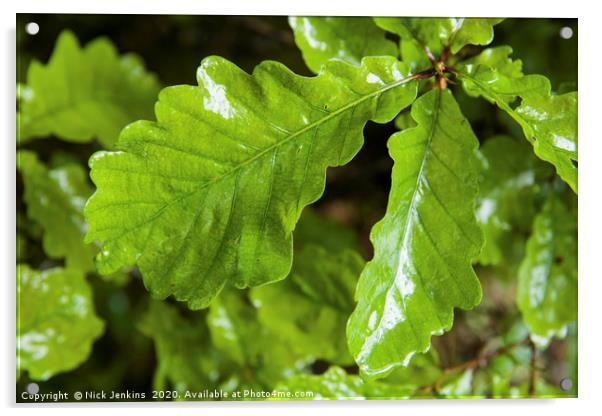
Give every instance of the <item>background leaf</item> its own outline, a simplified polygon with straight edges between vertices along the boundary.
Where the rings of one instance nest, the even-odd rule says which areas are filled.
[[[372,229],[371,238],[375,247],[375,254],[362,273],[356,293],[358,304],[348,323],[347,335],[350,349],[366,379],[386,376],[396,367],[407,366],[414,353],[429,350],[431,336],[451,329],[454,306],[469,310],[481,301],[481,288],[470,263],[477,257],[482,244],[482,236],[474,215],[477,192],[477,161],[475,152],[478,142],[450,92],[446,90],[432,90],[419,98],[412,106],[412,116],[419,126],[393,135],[389,141],[389,149],[394,162],[391,191],[385,217]]]
[[[308,364],[310,360],[308,356],[301,356],[293,352],[288,344],[284,342],[279,333],[271,331],[268,327],[262,326],[258,320],[257,311],[247,297],[245,292],[231,289],[223,291],[218,298],[212,302],[207,318],[212,342],[216,349],[234,364],[235,371],[231,379],[223,383],[229,390],[249,388],[254,389],[273,389],[279,380],[285,379]]]
[[[17,270],[17,372],[27,371],[31,379],[44,381],[58,373],[74,369],[88,358],[93,342],[104,332],[104,323],[95,314],[91,290],[83,274],[79,271],[56,268],[43,271],[37,271],[24,264],[19,264]]]
[[[23,179],[25,187],[24,199],[27,204],[27,210],[28,216],[43,228],[43,248],[49,257],[58,259],[65,258],[66,267],[70,269],[77,269],[84,273],[94,269],[93,259],[98,248],[91,244],[85,244],[83,240],[87,228],[83,215],[83,208],[87,199],[92,193],[92,188],[88,181],[86,173],[80,165],[71,163],[56,168],[48,169],[43,163],[39,161],[35,153],[27,151],[19,151],[17,155],[17,167]]]
[[[290,270],[292,257],[292,232],[304,206],[318,199],[323,192],[326,167],[346,164],[362,146],[362,128],[368,120],[388,122],[415,98],[416,86],[409,83],[407,67],[391,57],[365,58],[360,68],[338,61],[330,61],[316,78],[298,77],[277,62],[264,62],[249,75],[221,57],[205,58],[198,71],[199,86],[180,86],[164,89],[156,106],[158,122],[137,122],[124,129],[117,145],[118,152],[99,152],[91,158],[91,176],[98,189],[88,203],[85,211],[89,226],[88,241],[99,240],[103,245],[97,263],[100,273],[109,273],[124,265],[138,264],[148,289],[158,298],[173,294],[194,309],[206,307],[213,297],[229,282],[238,287],[255,286],[284,278]]]
[[[57,41],[55,49],[47,65],[35,61],[30,64],[27,75],[27,84],[18,87],[19,105],[17,136],[18,143],[23,143],[29,139],[55,135],[66,141],[77,142],[88,142],[96,138],[107,148],[112,147],[121,129],[134,120],[151,117],[153,105],[159,89],[159,85],[154,75],[147,73],[142,62],[137,56],[130,54],[120,56],[111,42],[105,38],[99,38],[82,48],[74,34],[69,31],[63,31]]]
[[[258,309],[258,317],[261,323],[272,330],[289,343],[291,348],[299,354],[306,355],[343,365],[349,365],[354,362],[348,353],[345,332],[346,322],[353,309],[353,295],[358,277],[365,263],[357,252],[350,250],[333,253],[317,245],[308,245],[295,254],[292,273],[284,281],[251,289],[251,299]]]
[[[569,323],[577,319],[577,227],[576,218],[572,216],[559,198],[552,193],[547,200],[540,214],[536,217],[533,227],[533,233],[527,244],[527,253],[520,267],[517,297],[518,306],[531,333],[531,337],[539,346],[546,346],[553,336],[564,337]]]
[[[158,362],[153,381],[153,389],[160,390],[166,390],[173,388],[183,395],[188,390],[197,390],[201,391],[216,385],[220,374],[220,358],[211,344],[208,327],[205,322],[205,313],[195,313],[191,319],[187,319],[179,314],[175,307],[160,301],[151,301],[147,312],[139,327],[142,332],[153,339]]]
[[[365,399],[401,399],[408,398],[412,392],[412,388],[379,382],[373,382],[365,383],[360,377],[347,374],[341,367],[332,367],[322,375],[315,375],[303,374],[294,376],[286,382],[279,385],[277,389],[280,391],[300,394],[301,393],[311,392],[313,397],[300,397],[300,399],[326,400]]]
[[[537,198],[541,190],[541,184],[553,174],[549,166],[539,161],[530,150],[527,144],[508,136],[495,136],[486,140],[480,149],[480,159],[482,163],[477,213],[477,218],[484,232],[485,243],[478,259],[479,263],[484,265],[509,264],[511,257],[523,243],[525,235],[529,233],[537,207]]]

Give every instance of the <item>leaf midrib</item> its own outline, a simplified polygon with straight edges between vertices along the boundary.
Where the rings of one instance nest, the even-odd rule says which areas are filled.
[[[137,229],[157,219],[163,212],[167,208],[208,187],[229,177],[248,165],[259,159],[273,150],[282,146],[299,136],[323,124],[348,110],[357,106],[363,102],[390,90],[403,85],[416,79],[414,75],[410,75],[405,78],[394,82],[350,102],[344,106],[330,113],[326,116],[314,122],[309,124],[280,141],[278,141],[267,147],[253,156],[239,164],[224,174],[206,182],[197,188],[185,193],[161,207],[153,216],[131,228],[114,239],[119,239],[130,231]]]
[[[432,140],[433,140],[437,126],[441,101],[441,89],[437,89],[436,92],[434,117],[425,146],[425,150],[422,159],[419,171],[416,178],[416,182],[406,216],[402,234],[402,250],[408,243],[407,239],[411,221],[410,220],[416,210],[416,199],[420,185],[423,180],[424,171],[431,149]],[[408,322],[417,343],[420,344],[420,338],[416,332],[410,318],[408,316]],[[392,279],[387,291],[388,294],[394,287],[395,278]],[[395,269],[399,269],[399,263],[398,262]]]

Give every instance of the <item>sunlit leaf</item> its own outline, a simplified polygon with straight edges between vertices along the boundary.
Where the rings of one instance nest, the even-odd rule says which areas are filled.
[[[21,263],[17,268],[17,370],[19,375],[22,371],[27,371],[32,380],[46,380],[56,374],[74,369],[88,358],[94,342],[104,332],[104,323],[96,316],[90,287],[82,273],[78,271],[58,268],[42,271],[35,270]]]
[[[194,309],[205,307],[228,282],[238,287],[254,286],[282,279],[289,273],[292,261],[292,232],[303,208],[320,197],[324,188],[326,167],[346,164],[362,146],[362,128],[369,119],[381,123],[389,121],[415,98],[416,88],[405,65],[391,57],[365,58],[359,68],[340,61],[329,61],[317,77],[308,78],[298,76],[277,62],[263,62],[249,75],[231,63],[219,57],[209,57],[203,61],[197,72],[199,86],[179,86],[163,89],[156,107],[157,122],[139,121],[124,129],[116,146],[118,151],[96,153],[91,160],[91,176],[98,189],[85,208],[89,226],[88,241],[99,240],[103,246],[96,263],[101,273],[109,273],[125,265],[138,264],[147,288],[156,296],[163,298],[171,294]]]
[[[323,64],[331,59],[338,59],[359,66],[362,58],[369,56],[396,56],[397,52],[393,42],[385,38],[385,32],[377,27],[370,17],[317,17],[289,17],[289,24],[293,29],[296,43],[300,50],[307,65],[314,73],[318,73]]]
[[[106,147],[111,147],[123,127],[134,120],[151,117],[154,102],[158,92],[159,86],[155,76],[146,72],[143,64],[137,56],[130,54],[120,56],[108,38],[98,38],[82,48],[74,34],[65,30],[58,38],[55,49],[46,66],[34,60],[28,68],[26,85],[19,85],[19,109],[17,127],[17,140],[21,143],[33,138],[39,138],[53,135],[67,141],[76,142],[88,142],[96,138]]]
[[[567,325],[576,320],[577,316],[577,222],[557,196],[551,194],[543,208],[534,221],[533,232],[528,242],[526,255],[520,267],[518,281],[517,303],[525,321],[531,332],[531,338],[540,346],[546,346],[553,336],[565,337]]]
[[[375,247],[375,254],[362,273],[356,292],[358,304],[349,321],[347,333],[350,349],[358,364],[363,375],[367,378],[383,377],[399,366],[407,366],[414,354],[429,350],[431,336],[451,329],[454,307],[469,309],[480,303],[481,287],[471,265],[479,253],[482,243],[482,236],[475,217],[478,171],[476,153],[478,142],[449,90],[435,89],[420,97],[412,106],[412,115],[418,126],[393,135],[388,144],[394,163],[391,191],[385,217],[372,229],[371,238]]]

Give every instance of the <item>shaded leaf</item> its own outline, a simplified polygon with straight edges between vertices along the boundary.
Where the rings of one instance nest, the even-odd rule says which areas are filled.
[[[577,192],[577,150],[577,93],[573,92],[560,95],[550,95],[551,88],[549,80],[541,75],[523,75],[518,69],[521,66],[511,62],[507,57],[510,49],[504,49],[503,53],[486,50],[479,57],[461,66],[458,74],[467,93],[474,96],[482,96],[509,114],[521,127],[527,139],[531,142],[538,157],[554,165],[559,176]],[[515,105],[516,99],[520,99],[520,105]],[[496,59],[490,58],[492,54],[497,55]],[[498,62],[503,66],[498,70]]]
[[[203,61],[197,73],[199,86],[179,86],[163,89],[156,107],[158,122],[139,121],[124,129],[116,146],[118,152],[100,152],[91,157],[92,178],[98,189],[85,208],[89,226],[88,241],[99,240],[103,246],[96,263],[101,273],[109,273],[124,265],[137,264],[143,275],[146,287],[157,297],[163,298],[171,294],[194,309],[205,307],[228,282],[238,287],[254,286],[282,279],[289,273],[292,259],[292,232],[304,206],[318,199],[323,192],[326,167],[346,164],[362,147],[362,128],[368,120],[388,122],[415,98],[416,89],[405,65],[392,58],[365,58],[359,68],[340,61],[329,61],[316,78],[299,77],[277,62],[263,62],[250,76],[231,63],[219,57],[209,57]]]
[[[24,264],[18,264],[17,269],[17,370],[19,375],[22,371],[28,371],[29,377],[35,380],[46,380],[56,374],[74,369],[88,358],[94,342],[104,332],[104,323],[96,316],[90,287],[82,273],[78,271],[58,268],[42,271],[35,270]]]
[[[453,376],[442,385],[438,393],[446,398],[473,398],[472,380],[473,382],[474,369],[471,368]]]
[[[417,122],[417,127],[394,134],[389,141],[389,149],[394,162],[391,191],[385,217],[372,229],[371,238],[375,248],[374,259],[367,264],[360,278],[356,293],[358,304],[348,323],[347,335],[350,349],[358,364],[363,375],[368,379],[385,376],[396,367],[407,366],[414,353],[427,351],[430,347],[430,337],[451,329],[454,307],[469,309],[481,302],[481,287],[471,265],[482,245],[482,236],[474,214],[477,192],[477,161],[475,152],[478,142],[450,92],[437,89],[429,92],[418,99],[412,107],[412,116]]]
[[[294,232],[294,237],[295,249],[302,248],[307,245],[318,245],[333,253],[342,251],[347,249],[352,250],[358,250],[359,246],[358,239],[354,231],[340,223],[332,219],[324,217],[308,206],[303,211]]]
[[[300,374],[294,376],[285,382],[278,385],[277,390],[294,394],[310,393],[310,396],[300,397],[296,399],[309,400],[307,399],[318,400],[377,399],[383,400],[386,399],[406,399],[410,397],[413,391],[413,387],[408,387],[401,385],[390,384],[378,381],[370,382],[364,382],[359,376],[349,375],[341,368],[336,366],[328,369],[325,373],[320,375]]]
[[[300,50],[307,65],[314,73],[318,73],[324,63],[331,59],[338,59],[359,67],[362,58],[368,56],[379,56],[383,55],[396,56],[397,51],[394,43],[385,38],[385,32],[377,27],[370,17],[289,17],[289,23],[294,32],[296,43]]]
[[[566,333],[567,325],[577,319],[577,222],[557,196],[551,194],[534,221],[533,232],[527,244],[527,253],[519,269],[517,299],[518,306],[531,333],[531,338],[540,346],[546,346],[554,336],[563,337]]]
[[[322,359],[336,364],[347,365],[354,363],[347,350],[345,328],[348,317],[354,308],[353,295],[357,279],[365,263],[359,254],[351,250],[346,250],[335,253],[317,245],[309,245],[295,255],[292,274],[284,281],[252,289],[251,298],[258,310],[258,318],[261,323],[285,340],[297,354]]]
[[[93,245],[84,243],[86,228],[83,211],[86,200],[93,192],[83,168],[76,164],[68,164],[49,170],[43,163],[39,161],[35,153],[27,151],[19,151],[17,155],[17,167],[23,179],[25,188],[24,199],[27,204],[27,215],[43,228],[43,248],[48,256],[56,259],[65,258],[66,267],[70,269],[77,269],[85,273],[94,269],[93,259],[98,249]]]
[[[21,143],[30,139],[54,135],[64,140],[74,142],[88,142],[96,138],[106,147],[111,147],[117,138],[120,130],[129,123],[135,120],[152,116],[153,104],[160,88],[155,76],[146,72],[143,63],[137,56],[130,54],[120,56],[108,38],[98,38],[82,48],[74,34],[69,31],[63,31],[57,40],[55,49],[47,65],[34,61],[30,64],[27,74],[27,84],[18,86],[19,108],[17,127],[17,141]]]
[[[415,389],[413,396],[419,396],[423,394],[421,388],[425,386],[429,386],[433,384],[442,377],[443,372],[440,366],[438,355],[435,349],[431,348],[427,353],[421,354],[416,354],[412,359],[411,364],[406,367],[401,367],[396,369],[388,376],[382,380],[388,384],[401,385]]]
[[[529,231],[536,212],[536,199],[540,191],[540,183],[552,174],[551,169],[547,169],[548,165],[538,161],[524,141],[519,141],[507,136],[494,136],[485,141],[480,150],[482,166],[479,188],[479,197],[477,211],[477,218],[484,232],[485,243],[478,259],[479,263],[486,265],[495,265],[510,257],[514,250],[521,242]]]
[[[160,390],[167,390],[171,387],[181,393],[190,390],[202,390],[215,386],[220,375],[219,368],[220,360],[211,344],[209,333],[205,320],[205,314],[196,312],[191,320],[180,315],[175,307],[160,301],[151,301],[148,311],[139,325],[140,330],[154,340],[157,364],[153,381],[153,389]]]
[[[308,362],[307,358],[296,355],[278,334],[259,324],[256,310],[243,291],[225,290],[212,302],[207,319],[213,345],[221,354],[235,364],[234,378],[228,382],[231,389],[249,387],[254,389],[273,388],[278,381],[287,377],[298,369],[306,366]]]

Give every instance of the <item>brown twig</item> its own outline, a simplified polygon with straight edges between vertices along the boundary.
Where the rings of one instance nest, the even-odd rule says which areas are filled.
[[[479,353],[477,357],[457,365],[443,369],[443,373],[432,385],[422,386],[418,391],[427,392],[432,391],[439,392],[441,383],[451,374],[483,366],[493,359],[510,351],[517,347],[530,343],[530,339],[525,339],[525,340],[507,345],[489,353]]]
[[[537,349],[534,343],[530,339],[529,343],[531,348],[532,353],[531,360],[530,374],[529,395],[533,398],[536,394],[537,368],[537,361],[538,357]]]

